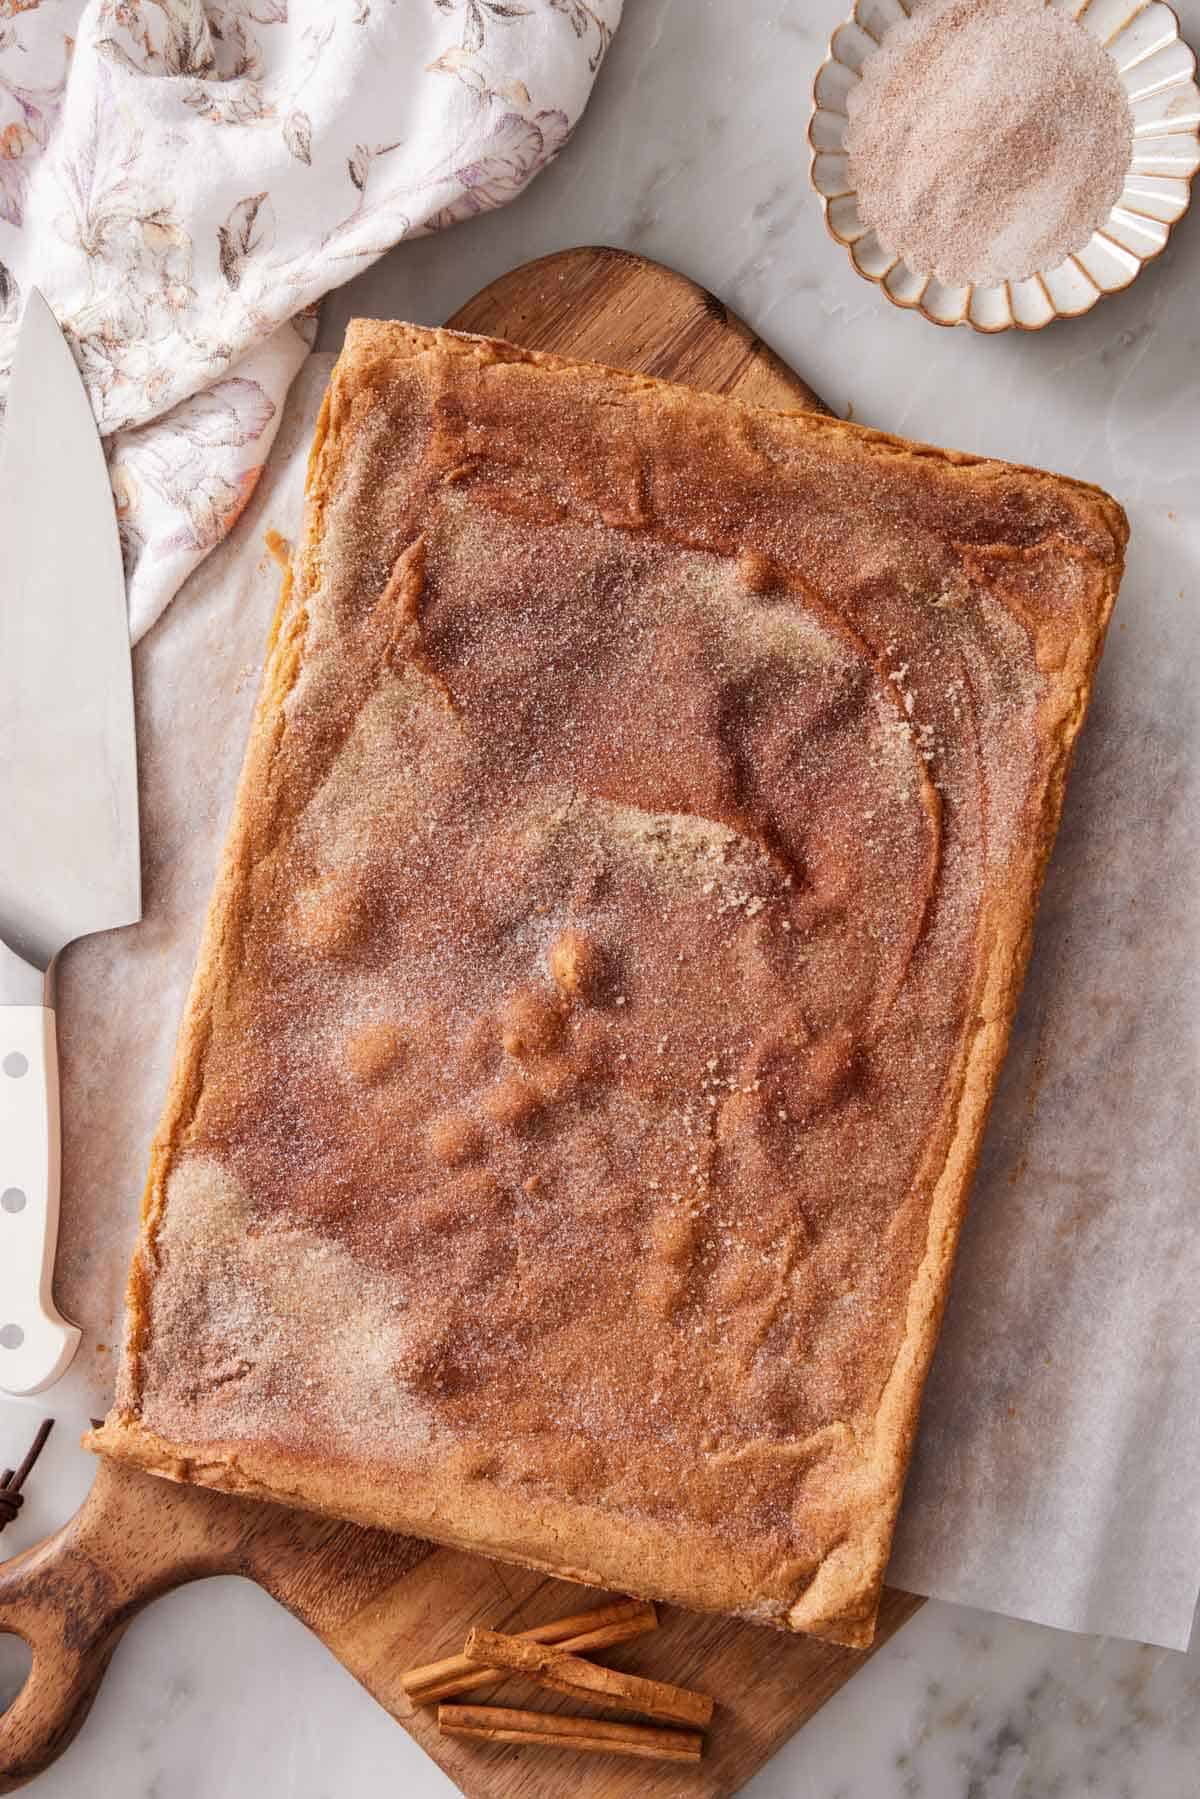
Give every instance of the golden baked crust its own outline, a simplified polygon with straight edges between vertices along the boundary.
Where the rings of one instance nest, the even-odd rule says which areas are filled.
[[[1107,495],[1066,479],[914,445],[816,415],[761,412],[662,383],[446,332],[358,321],[334,372],[311,458],[305,532],[279,607],[237,804],[151,1164],[117,1404],[93,1446],[163,1475],[312,1506],[610,1587],[868,1643],[966,1192],[1029,950],[1033,908],[1122,564],[1126,520]]]

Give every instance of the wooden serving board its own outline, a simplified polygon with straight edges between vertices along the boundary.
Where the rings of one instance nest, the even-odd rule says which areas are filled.
[[[548,1799],[569,1790],[580,1799],[715,1799],[734,1794],[783,1742],[858,1670],[869,1655],[716,1617],[662,1608],[663,1629],[611,1653],[612,1663],[709,1691],[719,1700],[704,1762],[696,1769],[442,1739],[429,1711],[413,1712],[399,1684],[407,1666],[457,1652],[473,1623],[518,1630],[587,1605],[587,1590],[508,1566],[307,1514],[162,1481],[114,1464],[100,1463],[89,1498],[61,1531],[0,1567],[0,1627],[24,1636],[34,1654],[29,1680],[0,1723],[0,1793],[14,1792],[46,1768],[69,1743],[86,1717],[114,1648],[137,1612],[161,1594],[205,1576],[235,1573],[256,1581],[313,1630],[345,1666],[432,1756],[470,1799]],[[448,322],[456,328],[510,338],[523,345],[606,362],[774,407],[821,408],[818,398],[718,300],[679,275],[615,249],[585,248],[564,252],[514,270],[480,293]],[[885,1595],[875,1647],[881,1646],[924,1602],[891,1589]],[[555,1698],[513,1682],[498,1691],[498,1702],[553,1707]]]

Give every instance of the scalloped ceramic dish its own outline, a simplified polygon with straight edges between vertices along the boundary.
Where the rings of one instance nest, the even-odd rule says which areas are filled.
[[[1016,327],[1031,331],[1087,311],[1104,295],[1128,287],[1145,264],[1164,249],[1172,227],[1189,207],[1191,178],[1200,166],[1200,99],[1194,55],[1182,39],[1175,11],[1161,0],[1050,0],[1095,36],[1113,56],[1134,115],[1133,152],[1124,190],[1109,216],[1084,247],[1051,269],[1000,285],[951,284],[909,266],[860,220],[844,147],[847,96],[887,29],[911,13],[914,0],[856,0],[854,14],[833,33],[827,58],[815,78],[810,126],[811,176],[830,234],[846,247],[856,271],[879,287],[889,300],[946,327],[965,323],[984,333]]]

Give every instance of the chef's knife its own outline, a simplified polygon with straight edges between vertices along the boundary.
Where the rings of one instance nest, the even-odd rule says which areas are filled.
[[[18,337],[0,456],[0,1391],[34,1393],[58,1378],[73,1356],[80,1334],[54,1307],[52,1278],[58,1214],[60,1149],[53,959],[75,937],[136,921],[141,913],[135,743],[130,654],[123,573],[113,500],[101,441],[71,352],[44,298],[30,293]]]

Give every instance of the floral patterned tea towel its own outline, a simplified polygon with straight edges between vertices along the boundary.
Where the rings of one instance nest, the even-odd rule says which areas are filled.
[[[557,153],[580,116],[621,12],[621,0],[0,0],[0,409],[25,291],[37,284],[70,335],[106,439],[125,548],[133,637],[147,630],[192,568],[232,526],[253,488],[270,447],[288,386],[312,346],[315,302],[403,238],[441,228],[506,203]]]

